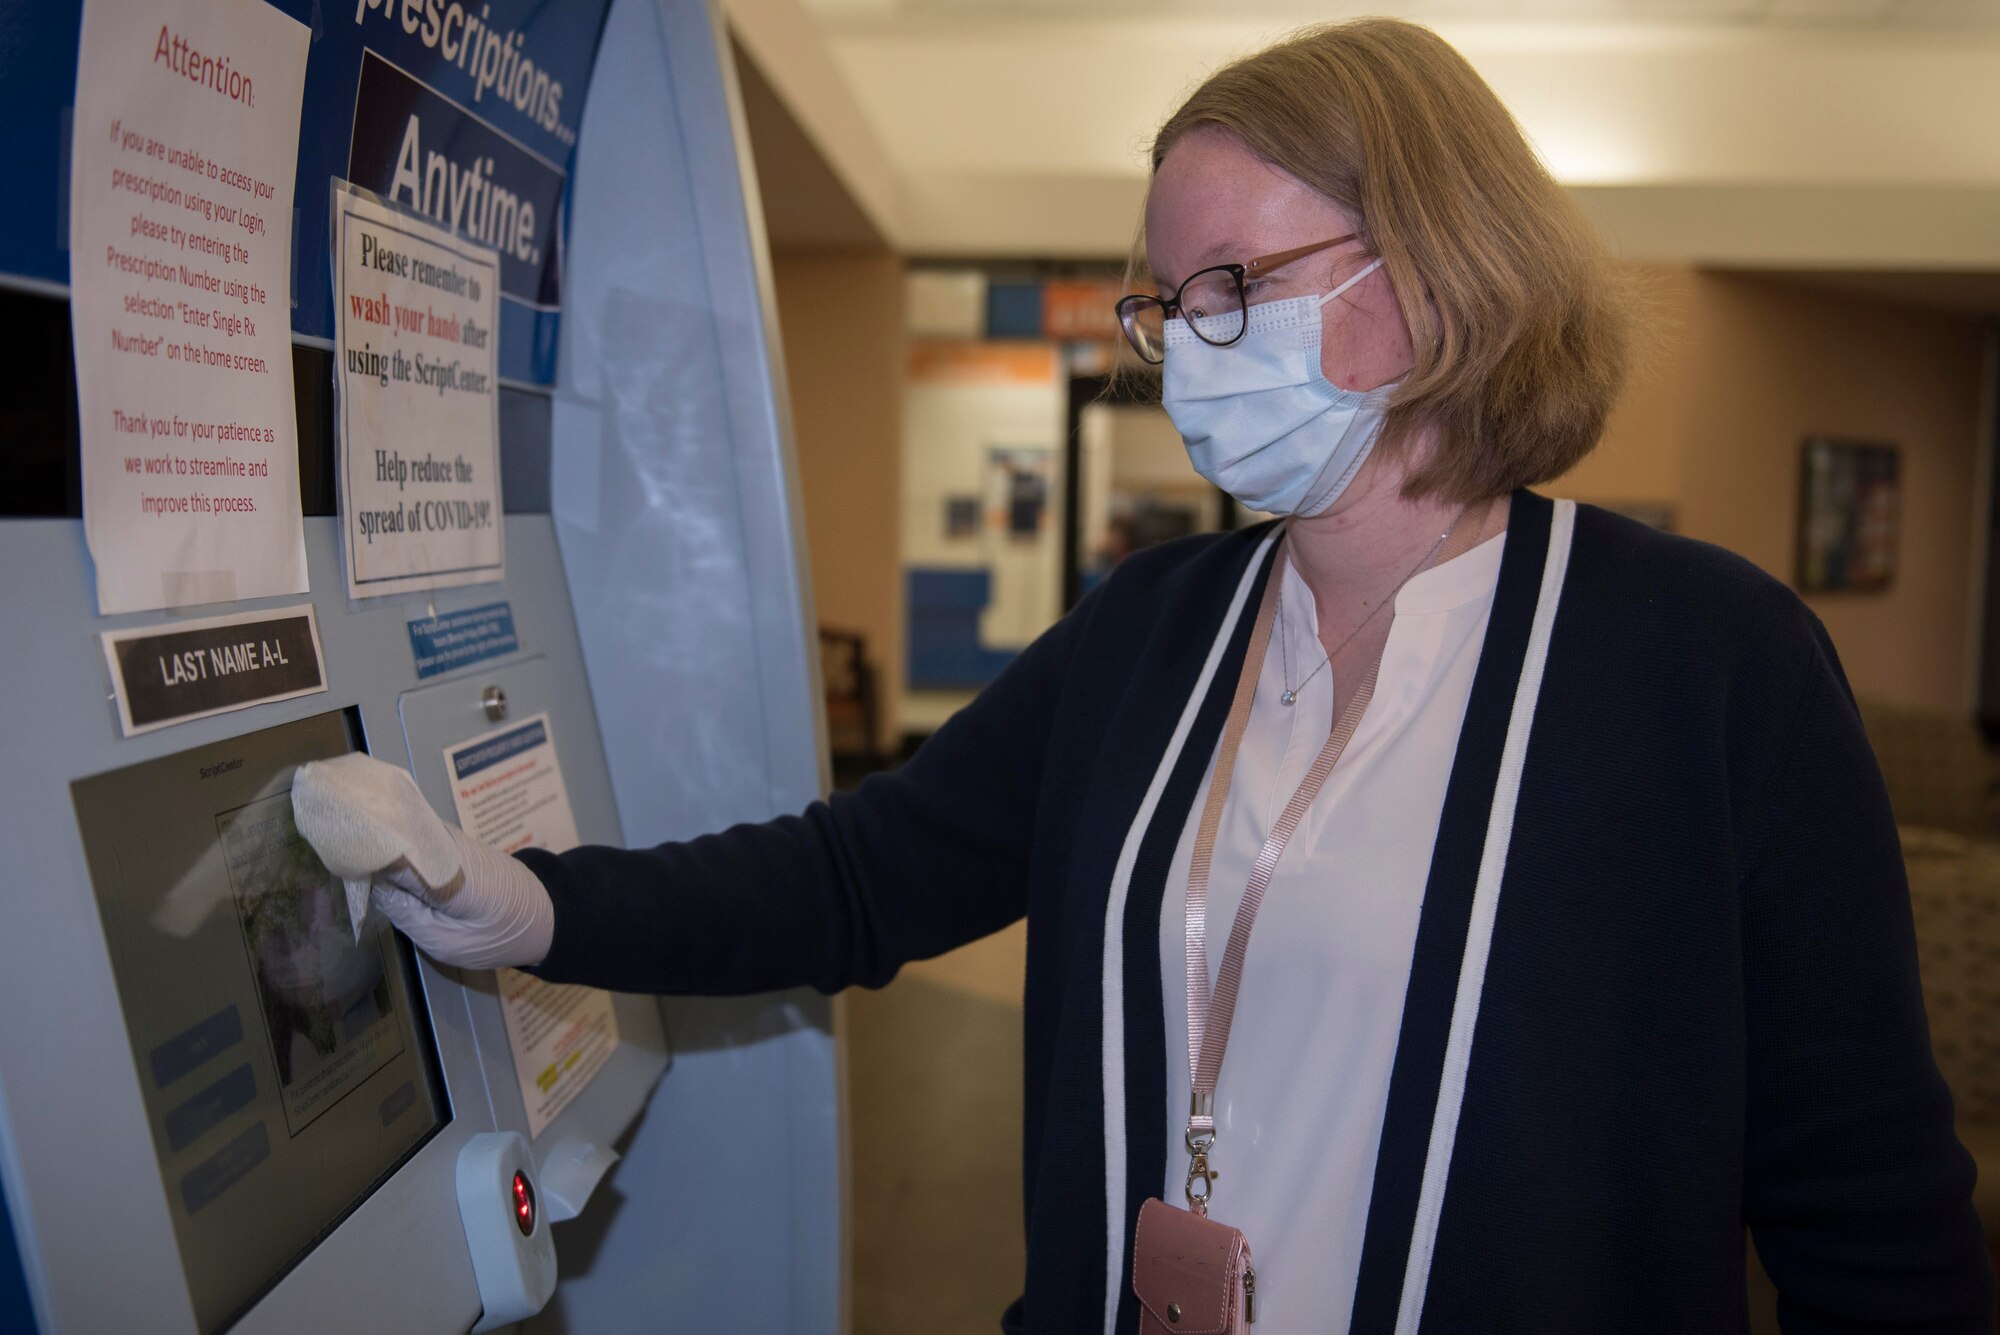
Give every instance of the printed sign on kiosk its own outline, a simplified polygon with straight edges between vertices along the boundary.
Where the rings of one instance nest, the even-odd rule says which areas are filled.
[[[444,750],[458,824],[474,837],[510,852],[529,846],[564,851],[580,842],[546,712]],[[509,1044],[532,1138],[539,1136],[597,1075],[618,1045],[619,1029],[610,994],[593,988],[549,983],[517,969],[502,969],[497,978]]]
[[[495,254],[338,181],[333,183],[336,295],[336,377],[348,593],[356,598],[500,580],[505,574],[499,475],[497,341],[498,266]]]
[[[302,533],[289,312],[292,198],[309,33],[305,26],[258,0],[94,0],[85,8],[76,94],[70,184],[71,314],[77,383],[84,512],[100,611],[106,614],[306,592],[307,572]]]

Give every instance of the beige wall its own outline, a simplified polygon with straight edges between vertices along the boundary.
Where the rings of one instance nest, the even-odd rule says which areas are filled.
[[[1857,694],[1909,705],[1964,711],[1972,699],[1969,657],[1983,332],[1972,320],[1762,279],[1679,269],[1648,269],[1641,274],[1653,308],[1635,375],[1598,452],[1552,488],[1586,500],[1668,501],[1675,507],[1678,531],[1734,549],[1788,583],[1794,577],[1801,441],[1816,434],[1889,442],[1902,447],[1903,503],[1898,573],[1885,593],[1816,594],[1807,600],[1827,625]]]
[[[876,745],[886,747],[895,736],[902,671],[904,614],[899,542],[899,518],[904,354],[901,261],[887,252],[780,252],[773,255],[776,294],[795,434],[818,623],[826,627],[865,634],[881,694],[881,729]]]

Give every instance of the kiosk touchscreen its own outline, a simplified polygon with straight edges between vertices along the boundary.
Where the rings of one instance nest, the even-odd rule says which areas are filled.
[[[267,1289],[450,1118],[410,946],[373,913],[353,931],[343,889],[294,827],[289,790],[298,764],[360,749],[355,713],[341,709],[79,780],[71,786],[88,865],[196,1321],[203,1332],[220,1330]]]

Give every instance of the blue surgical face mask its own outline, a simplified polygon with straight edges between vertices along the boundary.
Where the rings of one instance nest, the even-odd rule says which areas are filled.
[[[1328,509],[1351,482],[1378,439],[1394,383],[1366,392],[1341,389],[1326,380],[1321,363],[1321,308],[1382,266],[1380,257],[1323,296],[1308,296],[1250,306],[1242,339],[1221,348],[1202,341],[1184,319],[1171,320],[1166,328],[1162,402],[1185,442],[1196,471],[1250,509],[1277,515],[1313,516]],[[1209,321],[1224,325],[1234,317],[1205,317],[1203,330],[1223,338],[1227,329],[1210,330]]]

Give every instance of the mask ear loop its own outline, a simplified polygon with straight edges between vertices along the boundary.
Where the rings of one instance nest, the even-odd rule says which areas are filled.
[[[1374,261],[1362,268],[1320,299],[1317,304],[1320,308],[1332,301],[1382,267],[1384,261],[1382,257],[1377,257]]]

